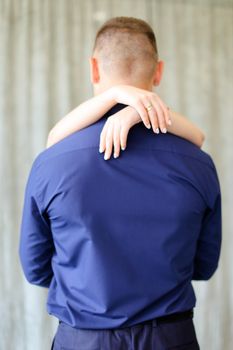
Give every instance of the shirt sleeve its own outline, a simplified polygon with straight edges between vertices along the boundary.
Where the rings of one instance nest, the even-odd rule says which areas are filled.
[[[193,280],[209,280],[217,269],[220,255],[222,235],[221,231],[222,227],[221,220],[221,196],[220,191],[216,199],[214,206],[211,210],[210,208],[207,209],[203,219],[202,227],[199,238],[197,243],[196,256],[195,254],[194,265]]]
[[[45,215],[41,212],[36,191],[37,179],[37,170],[36,163],[34,162],[27,182],[24,199],[23,211],[20,231],[19,254],[20,260],[26,279],[33,284],[44,287],[49,287],[53,274],[51,263],[54,250],[54,246],[49,223]]]

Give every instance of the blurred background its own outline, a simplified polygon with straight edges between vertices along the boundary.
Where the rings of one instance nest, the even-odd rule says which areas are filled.
[[[231,350],[233,335],[233,265],[232,261],[233,241],[233,216],[231,212],[233,205],[233,135],[233,89],[232,85],[233,73],[233,0],[219,0],[46,0],[0,0],[0,166],[1,170],[0,195],[0,350],[49,350],[58,323],[56,319],[47,314],[46,307],[47,290],[42,288],[29,285],[23,276],[18,256],[19,232],[25,185],[33,159],[45,148],[46,140],[49,131],[56,122],[81,102],[93,95],[89,77],[89,61],[95,33],[104,20],[117,16],[132,16],[147,20],[152,26],[156,34],[160,58],[165,61],[165,70],[162,84],[156,91],[171,108],[184,114],[203,129],[206,135],[206,140],[203,149],[211,154],[216,164],[221,184],[223,203],[223,238],[221,258],[218,270],[208,282],[193,282],[197,299],[194,320],[198,339],[202,350]]]

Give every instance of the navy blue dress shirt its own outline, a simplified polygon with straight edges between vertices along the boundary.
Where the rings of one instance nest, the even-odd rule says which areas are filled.
[[[40,153],[33,163],[26,187],[20,237],[19,255],[26,278],[30,283],[48,288],[47,311],[52,315],[73,327],[86,329],[91,328],[96,329],[124,327],[157,317],[194,308],[196,303],[196,299],[191,280],[208,280],[214,273],[218,265],[221,243],[221,200],[219,183],[215,167],[209,155],[190,142],[171,134],[155,134],[141,123],[135,125],[130,131],[128,136],[127,149],[116,159],[105,160],[98,150],[101,131],[108,117],[126,106],[117,104],[103,118],[92,125],[75,133]]]

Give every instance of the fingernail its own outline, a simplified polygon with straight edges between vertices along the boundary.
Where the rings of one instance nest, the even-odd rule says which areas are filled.
[[[156,128],[155,131],[155,133],[159,134],[159,128]]]
[[[168,124],[171,125],[172,124],[171,120],[168,120]]]
[[[106,154],[104,157],[105,160],[108,160],[109,158]]]
[[[116,154],[114,154],[114,158],[117,158],[119,156]]]
[[[166,133],[167,131],[166,127],[165,129],[164,127],[162,130],[163,133]]]
[[[150,126],[152,125],[148,124],[145,126],[149,129],[152,127]]]
[[[120,149],[124,151],[126,148],[127,147],[123,147]]]
[[[103,149],[99,148],[99,152],[102,153],[103,151]]]

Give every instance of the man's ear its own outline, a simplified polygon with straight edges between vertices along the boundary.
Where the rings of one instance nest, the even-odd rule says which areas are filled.
[[[162,78],[164,67],[164,61],[161,60],[157,62],[155,74],[154,73],[153,85],[157,86],[159,85]]]
[[[91,57],[89,61],[90,65],[91,80],[92,84],[96,84],[98,83],[100,79],[98,63],[97,59],[95,57]]]

